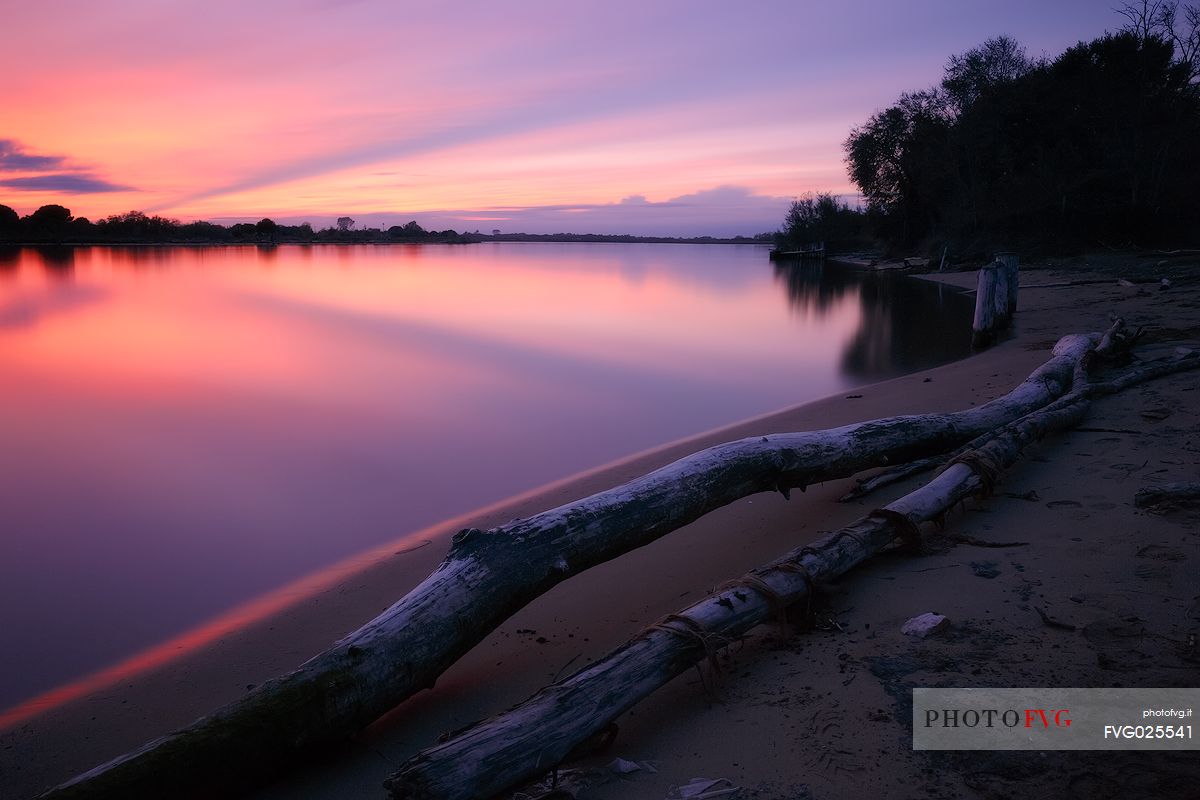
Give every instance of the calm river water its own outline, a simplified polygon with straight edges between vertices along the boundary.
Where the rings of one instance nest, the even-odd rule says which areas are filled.
[[[828,267],[778,267],[755,245],[491,244],[456,246],[0,249],[0,710],[162,641],[289,581],[423,527],[562,477],[683,436],[966,355],[971,308],[965,298],[923,283],[851,276]]]

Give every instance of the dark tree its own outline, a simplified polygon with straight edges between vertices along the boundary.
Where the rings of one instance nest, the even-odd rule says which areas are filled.
[[[16,211],[7,205],[0,204],[0,240],[12,240],[19,233],[20,227],[20,217]]]
[[[69,231],[72,241],[85,242],[98,239],[96,226],[86,217],[79,217],[72,220],[69,224]]]
[[[257,239],[258,229],[255,224],[245,223],[238,223],[229,228],[230,234],[235,241],[247,241],[252,242]]]
[[[229,241],[231,237],[230,231],[223,226],[204,221],[197,221],[180,226],[177,232],[179,237],[185,240],[202,242],[206,241],[215,242]]]
[[[388,229],[387,233],[389,237],[397,239],[404,239],[415,240],[429,238],[429,233],[424,229],[414,220],[402,226],[393,226]]]
[[[279,230],[279,225],[269,218],[263,218],[254,226],[259,237],[268,241],[273,242]]]
[[[32,213],[27,219],[30,225],[36,228],[45,227],[59,227],[68,224],[73,217],[70,210],[60,205],[51,204],[42,206]]]
[[[940,156],[947,150],[952,120],[948,113],[945,94],[932,90],[903,94],[895,105],[872,116],[863,126],[853,129],[845,144],[851,179],[860,187],[870,210],[884,224],[887,237],[904,245],[914,244],[935,224],[938,216],[938,200],[944,193],[948,166]]]
[[[1024,48],[1015,40],[1006,35],[987,40],[979,47],[969,50],[963,54],[951,56],[945,67],[941,87],[955,112],[959,113],[973,105],[980,96],[997,87],[1011,83],[1029,72],[1034,65],[1026,56]]]
[[[67,234],[69,225],[73,218],[69,209],[57,204],[43,205],[23,220],[24,226],[32,238],[39,241],[61,241]]]
[[[1186,65],[1189,83],[1200,79],[1200,3],[1181,3],[1177,0],[1141,0],[1140,4],[1129,3],[1116,10],[1128,20],[1124,29],[1143,41],[1155,38],[1164,40],[1172,44],[1177,62]]]
[[[782,228],[774,237],[777,247],[783,250],[797,250],[822,242],[830,250],[844,250],[864,244],[866,236],[865,216],[828,192],[808,195],[791,203]]]
[[[101,220],[95,227],[102,238],[113,241],[152,242],[171,240],[178,237],[181,226],[180,221],[155,215],[151,216],[141,211],[133,210],[125,213],[113,215]]]
[[[937,254],[945,242],[959,255],[979,256],[1002,245],[1064,250],[1103,243],[1113,245],[1194,242],[1200,225],[1200,204],[1195,203],[1193,190],[1200,178],[1200,95],[1188,33],[1180,33],[1178,16],[1191,8],[1162,3],[1146,3],[1145,17],[1129,30],[1076,45],[1054,59],[1030,62],[1016,41],[1001,36],[948,61],[940,88],[906,95],[853,130],[845,145],[849,174],[862,191],[879,232],[891,243],[908,248],[922,243]]]

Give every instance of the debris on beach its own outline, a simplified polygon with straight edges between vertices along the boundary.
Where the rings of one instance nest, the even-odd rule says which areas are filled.
[[[923,638],[936,634],[948,628],[950,624],[948,617],[932,612],[927,612],[905,622],[901,629],[902,634]]]
[[[1035,606],[1034,609],[1045,626],[1061,630],[1072,631],[1078,630],[1076,626],[1072,624],[1062,622],[1056,619],[1052,618],[1044,611],[1040,608]]]
[[[734,785],[730,780],[722,778],[715,779],[701,778],[693,778],[687,784],[671,788],[667,795],[665,800],[708,800],[716,798],[735,798],[740,794],[741,788]]]
[[[617,757],[608,765],[608,769],[612,772],[619,775],[627,775],[641,770],[642,766],[635,762]]]
[[[998,576],[1000,572],[995,562],[987,561],[972,561],[969,565],[974,575],[981,578],[992,579]]]
[[[608,782],[610,778],[597,769],[560,769],[535,783],[529,785],[511,795],[511,800],[572,800],[584,791]]]

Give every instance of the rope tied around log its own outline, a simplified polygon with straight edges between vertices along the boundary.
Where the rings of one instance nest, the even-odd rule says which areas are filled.
[[[816,580],[803,563],[802,559],[804,555],[811,555],[819,559],[824,555],[820,551],[809,546],[803,546],[794,557],[774,564],[769,568],[783,572],[787,572],[800,575],[805,584],[805,602],[802,629],[806,630],[811,629],[813,616],[813,599],[818,587]],[[786,610],[789,606],[781,602],[784,612],[781,616],[781,626],[786,623]]]
[[[873,518],[881,520],[890,524],[896,529],[896,537],[915,552],[920,552],[923,544],[923,538],[918,524],[906,515],[900,512],[886,508],[878,508],[873,510],[867,515],[868,519]]]
[[[959,454],[947,462],[937,474],[940,474],[956,464],[964,464],[979,478],[983,496],[990,496],[1001,477],[1003,466],[994,458],[983,451],[972,449]]]
[[[646,630],[660,630],[700,645],[704,652],[714,679],[714,684],[719,683],[723,672],[717,658],[717,653],[719,649],[729,644],[730,640],[726,637],[711,631],[695,620],[684,615],[672,613],[649,625]],[[703,687],[707,695],[713,696],[714,691],[704,679],[704,675],[697,665]],[[672,621],[680,623],[685,627],[671,626]]]
[[[756,591],[763,596],[771,607],[781,631],[781,635],[786,636],[787,614],[788,603],[760,577],[752,573],[748,573],[740,578],[728,581],[716,587],[714,591],[718,593],[744,587]],[[805,582],[812,580],[806,573]]]

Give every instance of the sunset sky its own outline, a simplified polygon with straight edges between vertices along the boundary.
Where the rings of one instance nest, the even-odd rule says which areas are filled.
[[[363,225],[394,225],[412,219],[436,229],[749,235],[778,227],[790,199],[810,191],[851,192],[840,149],[849,129],[905,92],[936,83],[948,56],[1007,32],[1035,55],[1053,54],[1123,23],[1110,4],[1091,0],[848,2],[456,2],[149,0],[47,0],[6,6],[0,65],[0,201],[24,214],[51,202],[93,219],[133,209],[184,219],[309,221],[320,228],[347,214]]]

